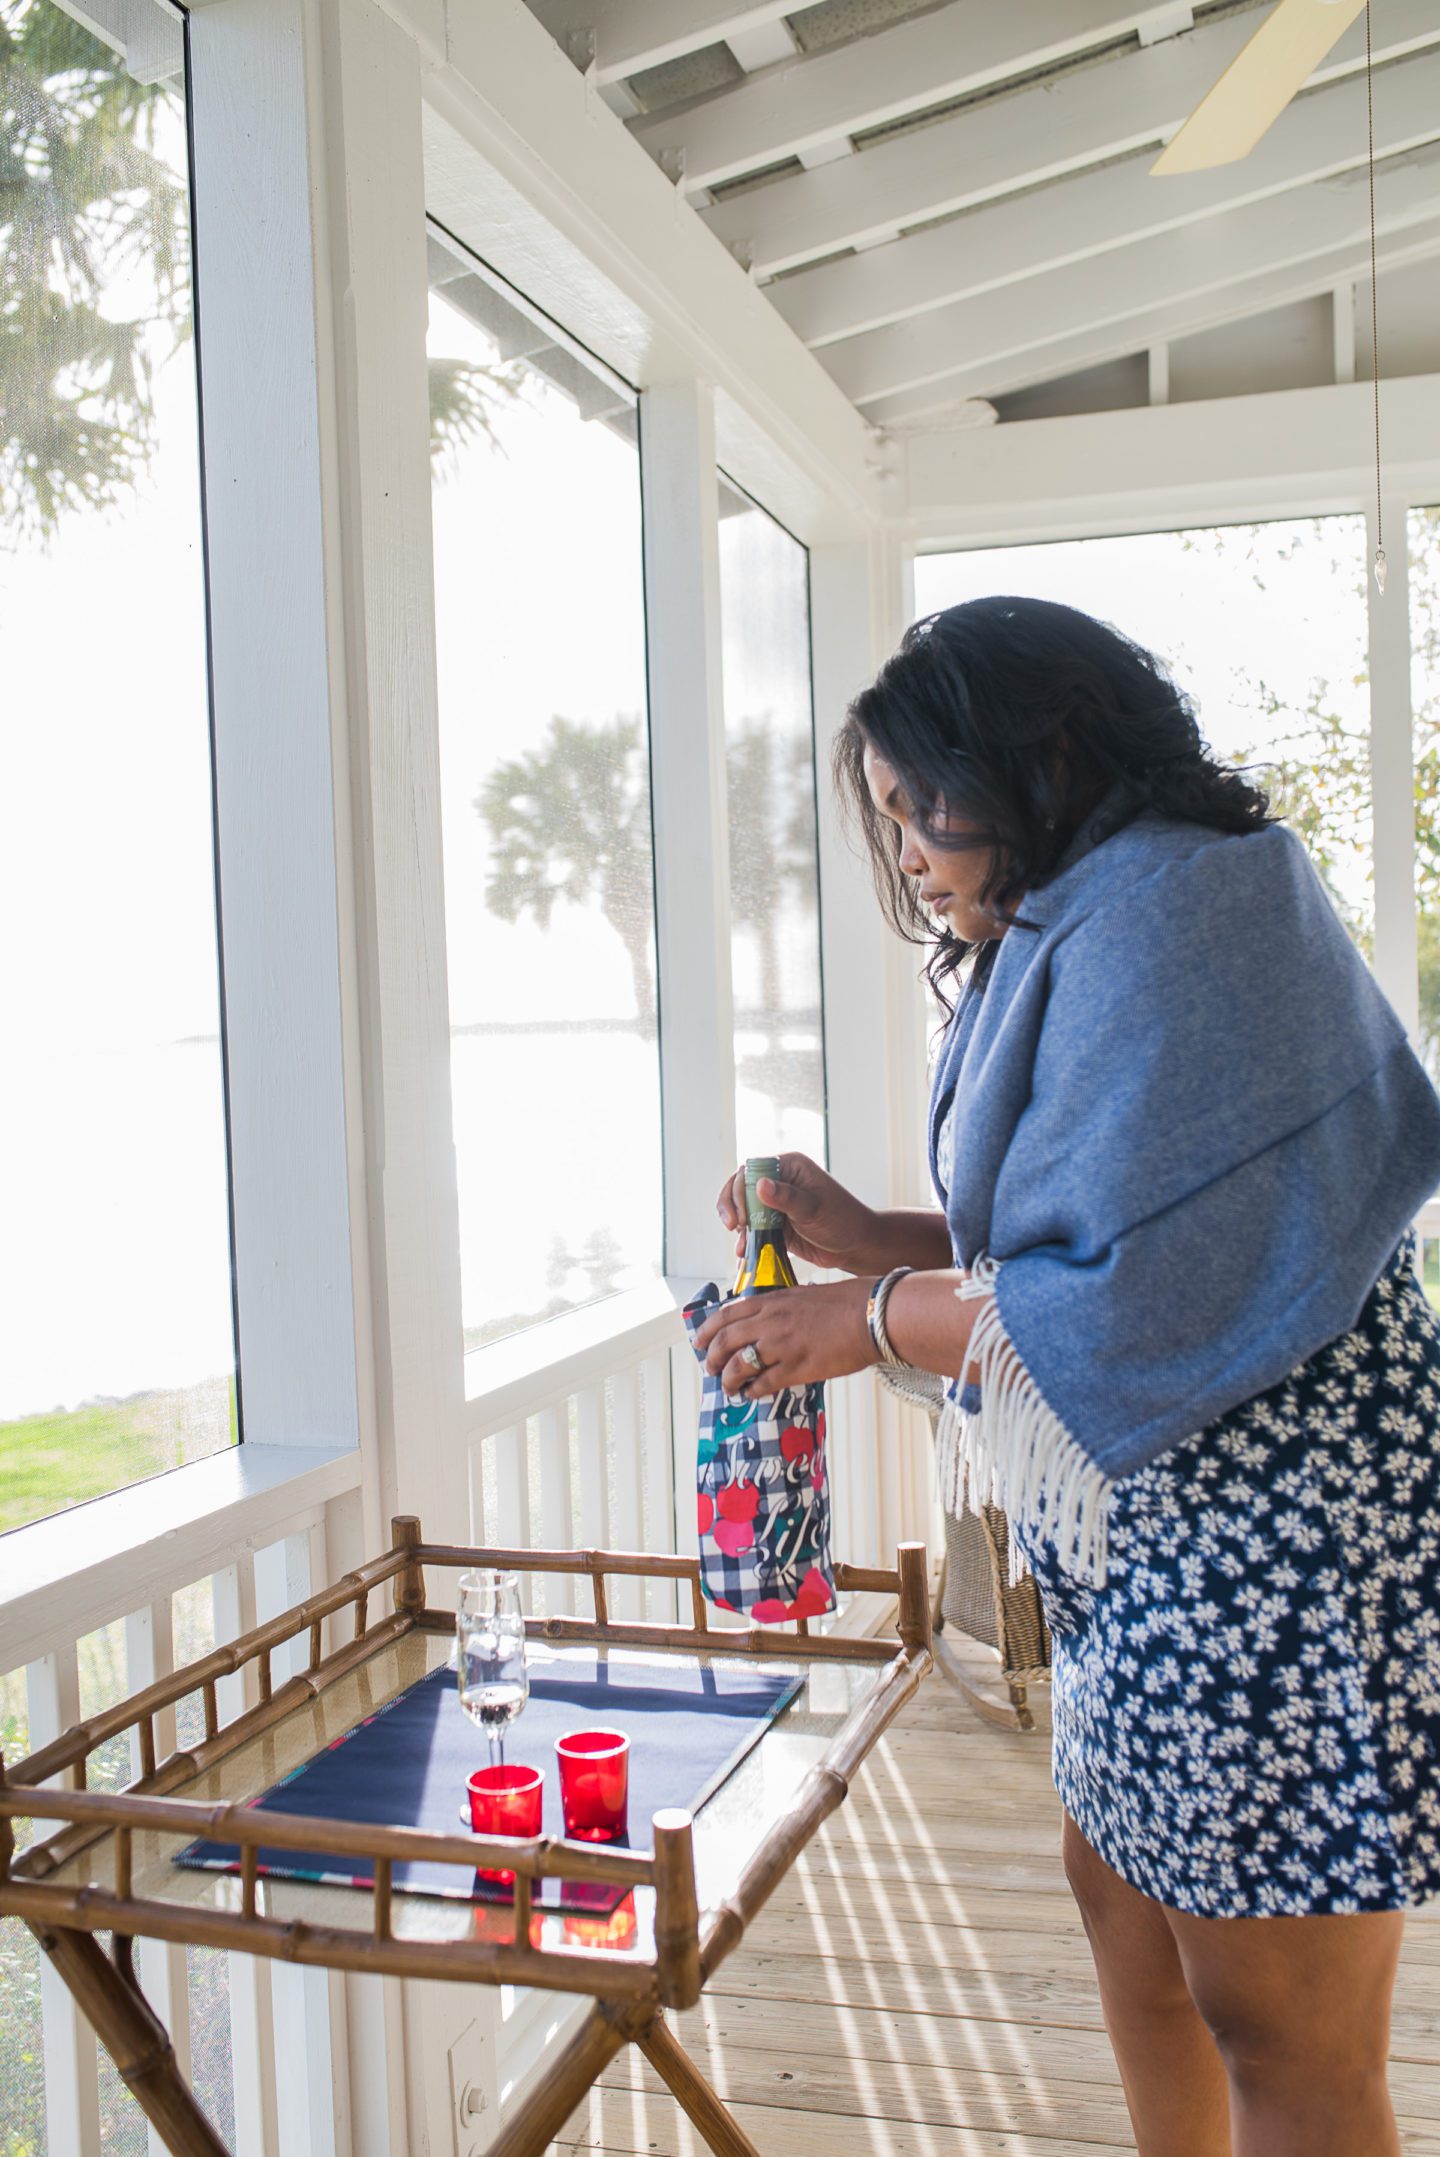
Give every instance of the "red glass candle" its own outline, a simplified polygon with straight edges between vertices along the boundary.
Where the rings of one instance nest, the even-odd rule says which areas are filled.
[[[467,1784],[472,1829],[479,1834],[534,1838],[541,1833],[543,1796],[543,1773],[540,1769],[514,1764],[484,1767],[470,1775]],[[512,1883],[515,1875],[509,1870],[493,1871],[479,1868],[479,1878],[504,1884]]]
[[[607,1842],[625,1838],[628,1825],[628,1737],[614,1729],[592,1729],[568,1734],[556,1741],[564,1836],[573,1839]]]
[[[626,1896],[611,1915],[601,1917],[588,1917],[572,1914],[565,1915],[563,1929],[565,1939],[577,1945],[614,1950],[626,1950],[634,1946],[638,1935],[638,1923],[633,1892]],[[567,1891],[573,1896],[576,1891],[577,1883],[566,1883]]]

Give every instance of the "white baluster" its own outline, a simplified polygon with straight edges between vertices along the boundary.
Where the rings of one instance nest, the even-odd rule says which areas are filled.
[[[236,2132],[236,2157],[278,2157],[278,2123],[275,2086],[275,2047],[269,1963],[233,1951],[227,1954],[228,1994]],[[216,1641],[224,1644],[254,1629],[258,1622],[255,1553],[242,1549],[234,1563],[211,1576]],[[253,1663],[217,1683],[217,1702],[223,1723],[259,1701],[259,1666]]]
[[[641,1367],[644,1420],[642,1454],[642,1478],[648,1524],[648,1548],[668,1554],[676,1549],[676,1492],[671,1434],[671,1397],[668,1358],[661,1354],[646,1358]],[[673,1622],[676,1614],[676,1582],[653,1579],[647,1583],[650,1617],[662,1622]]]
[[[488,1442],[495,1448],[497,1483],[496,1543],[501,1547],[527,1549],[532,1545],[529,1496],[528,1425],[522,1422],[495,1433]],[[528,1611],[533,1603],[528,1577],[521,1575],[522,1598]]]
[[[310,1548],[308,1532],[290,1534],[254,1553],[257,1617],[263,1622],[280,1615],[305,1598],[310,1591]],[[309,1637],[304,1633],[271,1653],[272,1674],[277,1687],[288,1677],[303,1673],[308,1663]]]
[[[553,1550],[571,1547],[576,1539],[573,1512],[569,1417],[569,1401],[562,1406],[542,1409],[536,1418],[539,1455],[541,1510],[541,1538],[543,1546]],[[546,1574],[544,1578],[547,1613],[575,1611],[574,1576]]]
[[[644,1524],[639,1401],[636,1369],[632,1368],[613,1375],[609,1381],[611,1420],[611,1455],[614,1471],[612,1527],[616,1547],[628,1552],[644,1549]],[[646,1607],[643,1579],[617,1579],[611,1591],[617,1617],[628,1619],[644,1618]]]
[[[274,2028],[270,1961],[231,1951],[227,1957],[235,2112],[235,2157],[280,2157],[277,2099]]]
[[[336,2091],[349,2083],[344,2071],[344,1996],[336,1972],[278,1963],[270,1973],[271,2019],[274,2041],[274,2075],[279,2157],[344,2157],[348,2147],[348,2103],[340,2113]],[[281,1613],[323,1585],[325,1550],[323,1525],[313,1524],[255,1553],[257,1608],[261,1622]],[[305,1671],[309,1657],[308,1630],[271,1655],[276,1680]]]
[[[40,1966],[48,2149],[65,2157],[100,2157],[100,2142],[96,2043],[92,2029],[47,1957],[42,1954]],[[33,1750],[49,1744],[80,1719],[78,1664],[75,1644],[70,1642],[25,1667],[30,1746]],[[62,1776],[50,1779],[57,1784],[67,1779]]]
[[[191,2043],[187,1960],[184,1946],[141,1937],[137,1947],[140,1984],[150,2004],[170,2035],[180,2073],[188,2082],[191,2071]],[[175,1670],[172,1600],[167,1594],[141,1610],[128,1614],[124,1622],[126,1689],[132,1694]],[[162,1710],[155,1718],[156,1759],[162,1759],[176,1746],[176,1712],[173,1707]],[[148,2157],[167,2157],[166,2144],[153,2124],[147,2123]],[[142,1771],[138,1730],[131,1730],[131,1774],[137,1778]]]
[[[349,2080],[346,2065],[346,2004],[343,1972],[276,1961],[271,1972],[273,2019],[276,2032],[276,2094],[279,2124],[279,2157],[350,2157]]]
[[[212,1597],[216,1643],[224,1645],[253,1630],[258,1623],[254,1553],[243,1549],[233,1563],[212,1575]],[[241,1671],[217,1680],[217,1703],[222,1723],[229,1721],[259,1700],[259,1665],[251,1662]]]
[[[583,1547],[608,1548],[611,1540],[608,1467],[603,1387],[590,1385],[575,1396],[578,1446],[578,1537]],[[586,1616],[590,1615],[594,1605],[588,1594],[582,1607]]]
[[[483,1545],[486,1540],[485,1459],[485,1442],[470,1445],[467,1454],[467,1470],[469,1509],[469,1538],[472,1544]]]
[[[318,1594],[330,1585],[327,1519],[323,1515],[308,1528],[306,1540],[306,1595]],[[321,1654],[330,1654],[338,1643],[335,1636],[335,1618],[333,1614],[321,1622]],[[309,1634],[303,1637],[307,1663],[309,1655]]]

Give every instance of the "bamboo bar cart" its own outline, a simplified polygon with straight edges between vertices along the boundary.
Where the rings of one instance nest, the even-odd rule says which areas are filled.
[[[0,1914],[23,1918],[87,2015],[133,2094],[175,2157],[226,2157],[223,2146],[179,2073],[168,2036],[138,1986],[132,1944],[137,1935],[391,1976],[541,1987],[591,1998],[579,2031],[491,2145],[496,2157],[540,2157],[615,2055],[636,2043],[714,2151],[725,2157],[759,2154],[669,2028],[664,2010],[689,2008],[823,1822],[842,1804],[861,1763],[933,1665],[925,1546],[901,1545],[895,1570],[836,1566],[839,1588],[896,1597],[897,1635],[869,1637],[710,1626],[696,1558],[608,1552],[487,1549],[424,1543],[415,1517],[399,1517],[392,1549],[297,1606],[73,1729],[0,1775]],[[650,1852],[546,1839],[482,1838],[255,1811],[247,1802],[370,1710],[377,1683],[390,1697],[438,1659],[454,1613],[427,1607],[424,1569],[488,1566],[588,1579],[594,1615],[528,1618],[527,1635],[553,1645],[629,1647],[714,1657],[779,1659],[840,1681],[845,1716],[779,1816],[754,1828],[752,1806],[728,1887],[702,1909],[691,1815],[678,1809],[655,1814]],[[406,1860],[514,1871],[510,1902],[444,1904],[468,1929],[458,1938],[406,1924],[400,1907],[421,1899],[391,1893],[394,1864]],[[258,1876],[261,1846],[329,1851],[374,1862],[374,1895],[362,1905],[353,1886],[323,1889],[327,1910],[344,1894],[368,1917],[363,1927],[276,1914],[306,1897],[297,1883]],[[649,1921],[619,1946],[605,1927],[532,1905],[535,1881],[556,1877],[633,1890]],[[607,1582],[617,1576],[688,1583],[691,1623],[618,1622],[610,1616]],[[120,1794],[86,1789],[87,1759],[108,1740],[133,1731],[142,1773]],[[199,1694],[206,1733],[198,1744],[156,1759],[155,1718],[185,1696]],[[198,1836],[240,1846],[240,1877],[179,1873],[166,1853]],[[222,1722],[219,1684],[241,1677],[252,1703]],[[16,1855],[15,1819],[57,1823],[47,1838]],[[291,1642],[303,1642],[303,1669],[278,1681],[271,1660]],[[324,1628],[348,1610],[352,1637],[326,1654]],[[202,1780],[212,1789],[228,1780],[235,1794],[209,1800],[179,1793]],[[235,1907],[218,1906],[217,1878]],[[112,1933],[110,1955],[93,1936]]]

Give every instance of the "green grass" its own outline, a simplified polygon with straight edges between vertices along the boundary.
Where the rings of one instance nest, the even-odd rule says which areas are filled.
[[[71,1411],[34,1415],[0,1425],[0,1533],[219,1451],[236,1442],[238,1435],[233,1378],[224,1376],[187,1389],[140,1394],[125,1400],[93,1402]]]

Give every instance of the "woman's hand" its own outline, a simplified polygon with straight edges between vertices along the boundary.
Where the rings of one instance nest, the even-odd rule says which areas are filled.
[[[807,1156],[795,1152],[779,1157],[781,1180],[759,1179],[756,1196],[785,1215],[789,1253],[821,1268],[854,1271],[863,1254],[876,1242],[877,1226],[876,1214]],[[737,1232],[736,1254],[743,1252],[745,1235],[745,1174],[742,1166],[723,1186],[716,1206],[723,1224]]]
[[[769,1398],[784,1388],[839,1377],[868,1368],[879,1360],[865,1319],[870,1283],[849,1280],[751,1295],[725,1304],[695,1335],[709,1372],[720,1374],[722,1388],[734,1398]],[[751,1344],[758,1350],[761,1368],[758,1372],[742,1353]]]

